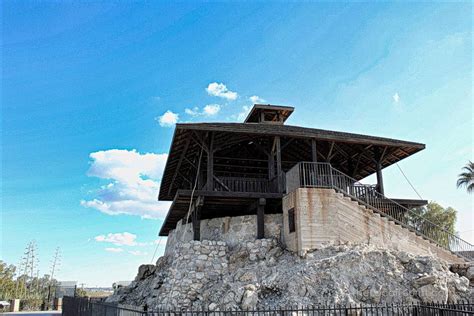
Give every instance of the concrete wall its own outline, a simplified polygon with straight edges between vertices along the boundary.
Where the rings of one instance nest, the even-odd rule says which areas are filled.
[[[229,247],[233,247],[243,241],[255,241],[257,237],[257,215],[247,215],[245,216],[216,218],[201,221],[200,232],[201,240],[220,241],[224,241]],[[183,226],[181,220],[177,225],[176,229],[171,231],[168,237],[165,254],[169,254],[175,251],[176,244],[191,241],[193,237],[192,227],[191,222]],[[281,234],[280,232],[282,224],[282,214],[265,214],[265,238],[271,238],[280,239]]]
[[[408,252],[417,255],[434,255],[450,263],[464,262],[460,258],[402,227],[371,211],[333,190],[327,189],[301,188],[283,197],[283,232],[282,240],[288,249],[301,254],[312,249],[317,249],[330,244],[352,243],[357,244],[366,244]],[[288,222],[288,210],[294,207],[295,211],[296,229],[294,233],[289,233]]]

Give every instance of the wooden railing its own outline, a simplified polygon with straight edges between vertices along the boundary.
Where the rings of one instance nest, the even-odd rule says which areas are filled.
[[[234,177],[224,176],[214,177],[213,188],[214,191],[240,192],[257,193],[279,193],[284,191],[285,183],[285,175],[283,172],[280,176],[276,176],[270,180],[266,178],[248,177]]]
[[[394,221],[404,227],[416,233],[446,249],[469,260],[473,260],[474,246],[468,242],[462,239],[429,220],[379,193],[374,186],[364,185],[353,178],[332,167],[329,163],[300,162],[286,173],[286,192],[289,193],[299,188],[329,188],[345,195],[376,212]]]
[[[266,193],[271,192],[270,187],[270,180],[263,178],[255,178],[233,177],[216,177],[214,180],[214,191],[244,192],[249,192]]]

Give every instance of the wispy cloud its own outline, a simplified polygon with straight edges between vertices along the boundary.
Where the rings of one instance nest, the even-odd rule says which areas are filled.
[[[229,100],[236,100],[238,96],[239,95],[235,92],[231,91],[227,88],[225,84],[221,83],[213,82],[214,83],[210,83],[206,89],[207,93],[212,96],[220,97]]]
[[[110,247],[109,248],[105,248],[105,251],[115,253],[123,252],[124,250],[122,248]]]
[[[398,92],[396,92],[392,97],[394,102],[397,103],[401,102],[400,101],[400,96]]]
[[[237,115],[237,120],[239,121],[243,121],[247,116],[251,109],[251,106],[246,105],[244,106],[243,106],[241,110]]]
[[[106,214],[112,215],[125,214],[141,216],[143,218],[163,218],[167,211],[169,206],[169,202],[157,202],[156,197],[159,191],[160,181],[167,158],[168,154],[162,154],[148,153],[142,154],[134,150],[125,150],[113,149],[91,153],[90,157],[92,161],[87,174],[94,177],[110,180],[110,182],[100,187],[96,193],[96,197],[90,200],[82,200],[81,205],[91,208],[94,208]]]
[[[127,252],[130,254],[136,256],[145,256],[149,253],[138,250],[131,250]]]
[[[257,104],[266,102],[267,101],[263,99],[258,96],[254,95],[250,97],[249,96],[249,100],[253,103],[251,104]]]
[[[179,115],[169,110],[162,115],[154,119],[158,121],[158,123],[163,127],[171,127],[175,125],[179,120]]]
[[[192,116],[196,116],[200,115],[200,111],[198,107],[193,107],[192,109],[188,108],[185,109],[185,113]]]
[[[122,232],[124,233],[110,233],[106,235],[99,235],[94,238],[97,242],[104,242],[111,243],[117,246],[133,246],[137,245],[136,238],[137,236],[134,234],[126,232]]]
[[[191,116],[204,116],[208,117],[217,115],[220,111],[221,109],[221,105],[217,104],[207,104],[201,111],[198,106],[191,109],[187,108],[185,109],[185,113]]]

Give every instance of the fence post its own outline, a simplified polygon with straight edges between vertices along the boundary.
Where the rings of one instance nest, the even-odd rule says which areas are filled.
[[[327,166],[329,167],[330,175],[331,188],[335,188],[333,177],[333,169],[331,165]]]

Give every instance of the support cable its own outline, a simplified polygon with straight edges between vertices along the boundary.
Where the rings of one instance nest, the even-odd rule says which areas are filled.
[[[159,247],[160,246],[163,239],[160,237],[159,236],[158,243],[156,243],[156,245],[153,256],[151,262],[153,264],[157,251]]]
[[[192,192],[191,193],[189,205],[185,223],[185,226],[188,222],[192,207],[192,203],[195,191],[197,186],[200,169],[201,161],[203,151],[202,147],[201,149],[200,156],[198,162],[198,168],[197,168],[195,181]],[[185,229],[183,231],[181,238],[182,241],[185,236],[186,232],[186,226]],[[209,180],[212,181],[212,180],[213,179]]]
[[[401,168],[397,162],[396,165],[401,173],[404,177],[405,179],[411,187],[413,190],[418,196],[422,201],[424,199],[421,196],[410,181]]]
[[[198,164],[194,185],[191,193],[189,205],[188,210],[186,217],[186,221],[181,225],[184,226],[184,229],[181,236],[181,239],[176,239],[177,242],[183,241],[184,238],[186,233],[186,226],[188,222],[190,213],[191,213],[193,199],[194,195],[197,185],[200,171],[201,161],[203,150],[202,146],[201,149],[200,155],[198,160]],[[176,278],[172,278],[172,286],[169,292],[167,297],[168,299],[167,303],[169,304],[174,287],[176,283]],[[177,264],[177,260],[175,260],[172,269],[176,269]]]

